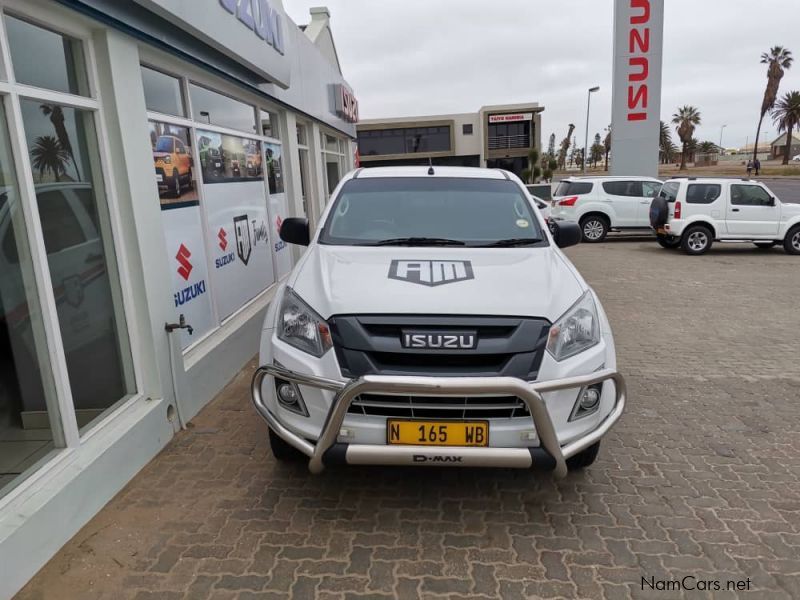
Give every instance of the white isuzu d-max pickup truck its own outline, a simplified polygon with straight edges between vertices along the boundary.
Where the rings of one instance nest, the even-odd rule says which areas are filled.
[[[577,224],[561,222],[551,232],[518,177],[500,170],[445,167],[363,168],[343,177],[313,233],[305,219],[284,219],[279,235],[285,242],[309,246],[268,308],[261,337],[260,363],[250,388],[255,407],[268,424],[272,452],[279,460],[306,454],[312,473],[332,464],[422,465],[539,468],[564,476],[569,468],[582,468],[595,461],[601,438],[621,416],[626,402],[625,381],[617,371],[614,341],[607,317],[596,295],[559,248],[578,243],[582,234]]]

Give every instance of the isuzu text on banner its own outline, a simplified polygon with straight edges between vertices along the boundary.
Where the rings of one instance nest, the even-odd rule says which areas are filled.
[[[613,72],[611,170],[612,175],[629,176],[635,175],[656,177],[658,173],[659,143],[659,130],[661,99],[663,32],[664,5],[662,0],[615,0],[614,25],[614,55]]]

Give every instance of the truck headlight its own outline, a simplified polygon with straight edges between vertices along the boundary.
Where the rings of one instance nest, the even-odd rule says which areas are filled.
[[[278,338],[296,348],[317,357],[323,356],[332,346],[332,342],[330,330],[325,320],[321,317],[295,294],[291,288],[287,287],[284,292],[278,318]]]
[[[547,346],[548,352],[553,356],[555,360],[560,361],[584,351],[599,343],[600,339],[599,321],[595,304],[591,292],[587,291],[550,329]]]

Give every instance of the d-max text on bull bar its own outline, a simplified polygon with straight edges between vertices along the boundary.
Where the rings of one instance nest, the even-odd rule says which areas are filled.
[[[500,170],[441,167],[394,167],[357,170],[341,180],[313,235],[305,219],[285,219],[280,231],[283,241],[309,246],[268,308],[261,337],[260,362],[250,388],[255,407],[268,424],[272,453],[281,460],[304,454],[313,473],[336,463],[357,464],[509,467],[549,469],[558,476],[595,462],[601,439],[622,415],[626,400],[625,380],[617,371],[615,347],[608,319],[597,297],[559,248],[579,243],[581,232],[576,224],[561,222],[551,233],[518,177]]]

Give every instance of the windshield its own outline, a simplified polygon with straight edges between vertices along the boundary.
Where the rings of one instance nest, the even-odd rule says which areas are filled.
[[[398,178],[367,178],[350,180],[343,187],[330,213],[320,238],[320,243],[344,245],[402,245],[406,243],[416,245],[456,245],[477,246],[508,242],[519,245],[546,244],[545,237],[523,191],[513,181],[476,178],[402,177]]]
[[[173,143],[171,138],[167,137],[161,137],[157,139],[156,150],[158,152],[164,152],[171,153],[173,149]]]

